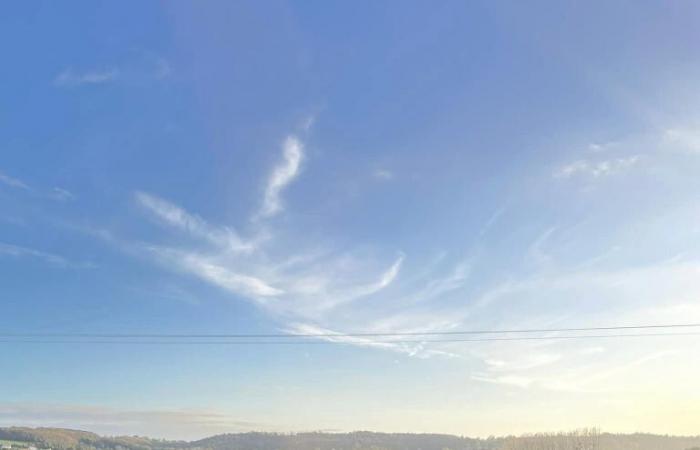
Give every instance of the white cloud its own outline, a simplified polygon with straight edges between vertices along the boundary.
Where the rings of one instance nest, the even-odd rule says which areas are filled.
[[[618,141],[608,141],[600,143],[592,143],[587,146],[588,152],[593,153],[598,153],[607,152],[619,147],[622,142]]]
[[[136,192],[133,197],[139,205],[164,224],[186,232],[213,245],[210,251],[162,246],[138,246],[157,261],[173,270],[184,272],[254,302],[260,307],[285,320],[321,320],[324,325],[332,326],[335,322],[333,318],[340,306],[347,305],[357,299],[375,295],[391,286],[398,278],[405,256],[401,253],[388,268],[379,271],[376,262],[365,260],[359,255],[338,253],[327,250],[321,251],[303,248],[298,251],[286,248],[282,253],[271,245],[274,241],[246,242],[232,228],[212,225],[203,219],[168,201],[145,192]],[[283,146],[283,161],[274,168],[267,182],[263,204],[255,218],[272,216],[283,210],[281,192],[298,176],[304,155],[302,143],[294,136],[289,136]],[[376,281],[366,282],[374,276]]]
[[[14,178],[0,172],[0,183],[15,189],[19,189],[35,195],[39,197],[47,198],[60,201],[65,201],[74,199],[76,197],[69,191],[59,187],[55,187],[50,190],[46,190],[40,187],[36,188],[29,185],[20,179]]]
[[[285,251],[280,257],[284,262],[277,263],[270,259],[265,248],[245,242],[232,230],[227,227],[214,226],[174,204],[147,193],[137,192],[134,197],[137,203],[164,224],[187,232],[214,245],[208,253],[195,248],[183,249],[159,246],[138,246],[164,265],[174,270],[186,272],[214,285],[253,301],[277,315],[299,318],[318,318],[333,312],[335,308],[359,298],[375,294],[391,285],[399,274],[404,258],[403,253],[371,283],[364,282],[367,278],[364,268],[368,262],[358,260],[355,256],[304,250],[299,253]],[[269,300],[284,297],[283,303]]]
[[[538,365],[525,369],[530,374],[524,375],[520,369],[504,374],[500,373],[507,369],[498,365],[491,366],[496,370],[491,372],[475,374],[471,378],[476,381],[513,386],[524,389],[540,389],[559,392],[598,393],[619,393],[619,386],[625,386],[632,382],[629,373],[636,371],[641,366],[680,353],[674,350],[665,350],[648,353],[644,353],[640,356],[627,358],[622,362],[615,360],[587,366],[580,365],[573,369],[563,371],[559,368],[548,367],[550,364],[558,361],[562,358],[546,362],[541,370],[534,372],[530,369],[538,369]],[[594,348],[593,352],[583,354],[600,354],[600,348]]]
[[[20,189],[26,190],[30,190],[30,187],[22,181],[18,179],[9,176],[2,173],[0,173],[0,182],[10,187]]]
[[[376,256],[376,248],[353,248],[339,252],[332,244],[319,250],[317,238],[275,232],[258,245],[250,246],[230,228],[209,223],[181,207],[149,194],[136,193],[137,202],[162,222],[214,245],[206,251],[176,241],[176,247],[163,247],[154,252],[159,261],[171,269],[188,273],[254,303],[276,320],[283,329],[303,324],[325,330],[394,332],[399,331],[428,332],[437,330],[526,328],[565,316],[567,322],[600,323],[613,306],[619,312],[659,303],[667,296],[678,302],[697,292],[689,280],[694,267],[610,267],[625,256],[623,251],[603,269],[580,265],[581,257],[590,261],[590,254],[570,254],[576,245],[569,229],[545,230],[534,242],[522,238],[532,234],[521,232],[509,242],[509,252],[496,255],[473,256],[465,261],[450,256],[434,265],[423,265],[418,275],[405,268],[403,254],[391,261]],[[292,135],[284,144],[282,161],[275,167],[267,181],[264,201],[256,217],[269,217],[283,210],[280,194],[298,176],[304,155],[302,143]],[[562,387],[565,380],[556,377],[560,355],[565,355],[567,350],[529,353],[550,356],[527,360],[518,355],[502,355],[488,351],[486,359],[503,362],[502,367],[491,366],[487,375],[510,376],[519,371],[529,376],[540,367],[553,368],[551,385]],[[565,178],[576,176],[602,177],[621,172],[637,164],[640,157],[627,151],[623,157],[615,158],[608,152],[592,154],[561,169],[558,176]],[[470,345],[462,343],[415,343],[409,344],[383,343],[370,339],[331,336],[348,344],[396,350],[412,355],[470,355]],[[503,208],[496,211],[484,227],[479,237],[505,214]],[[587,355],[572,342],[573,352],[577,355]],[[550,344],[541,341],[530,346],[525,350]],[[490,273],[496,275],[487,280],[481,275]],[[642,232],[638,229],[633,233],[638,239]],[[353,301],[368,296],[365,302]],[[249,251],[231,251],[232,247]]]
[[[377,340],[369,337],[355,336],[348,336],[342,333],[330,329],[307,323],[293,323],[288,326],[286,331],[291,334],[306,334],[317,335],[316,339],[320,339],[325,341],[344,344],[350,344],[369,347],[374,347],[388,349],[392,349],[396,348],[396,344],[384,342],[377,342]]]
[[[115,81],[118,77],[119,73],[116,69],[109,69],[98,71],[75,72],[72,68],[68,68],[59,73],[54,80],[54,85],[62,87],[75,87],[83,85],[92,85],[103,84]]]
[[[333,343],[352,345],[363,347],[375,348],[392,351],[414,357],[427,358],[432,356],[457,357],[457,355],[443,350],[426,347],[426,343],[420,342],[393,342],[386,340],[388,338],[365,336],[351,336],[326,328],[311,324],[301,323],[290,324],[286,331],[291,334],[305,334],[318,335],[314,338]]]
[[[81,264],[75,263],[61,256],[51,253],[5,243],[0,243],[0,256],[4,255],[12,257],[21,258],[25,257],[38,259],[55,266],[66,268],[70,267],[77,268],[86,268],[95,267],[91,264]]]
[[[203,258],[199,258],[191,255],[186,255],[182,263],[188,269],[202,278],[227,289],[234,292],[255,297],[279,296],[283,291],[271,286],[264,281],[255,277],[233,272],[225,267],[217,265]]]
[[[54,187],[49,195],[53,198],[60,201],[67,201],[75,199],[75,195],[69,191],[65,189],[57,187]]]
[[[700,129],[696,128],[681,128],[677,127],[667,129],[664,134],[664,142],[690,152],[696,153],[700,152]]]
[[[284,291],[274,287],[264,280],[254,276],[237,272],[223,264],[218,262],[213,258],[191,252],[181,252],[174,250],[154,247],[150,247],[150,251],[166,264],[173,265],[204,280],[229,291],[256,300],[267,297],[280,296]]]
[[[228,227],[212,227],[204,220],[198,216],[189,213],[183,209],[176,205],[156,196],[143,192],[135,192],[135,200],[144,208],[160,220],[169,225],[206,240],[225,249],[236,252],[251,252],[255,247],[255,243],[243,241],[233,229]]]
[[[283,205],[280,196],[282,191],[298,176],[304,155],[304,150],[302,142],[296,136],[288,136],[283,145],[283,160],[279,165],[275,167],[267,182],[262,206],[258,216],[261,217],[270,217],[275,215],[283,210]]]
[[[596,178],[616,174],[624,171],[637,164],[640,160],[640,155],[633,155],[631,156],[597,161],[584,159],[578,160],[560,167],[554,173],[554,177],[563,179],[572,177],[578,175],[583,175]]]
[[[377,281],[368,284],[354,283],[353,286],[342,289],[337,289],[333,287],[333,282],[325,278],[313,278],[305,280],[306,284],[315,283],[308,287],[317,288],[312,291],[317,297],[319,294],[324,297],[321,301],[315,304],[313,310],[315,311],[314,315],[325,312],[329,310],[361,298],[370,296],[379,292],[391,285],[397,277],[405,257],[402,253],[387,270],[382,273]]]
[[[460,262],[449,272],[445,275],[441,275],[433,277],[426,282],[424,286],[418,289],[414,293],[404,297],[406,304],[422,302],[426,302],[442,297],[451,292],[462,288],[468,279],[470,275],[472,268],[471,262]]]
[[[374,294],[390,285],[398,275],[405,256],[401,254],[397,259],[381,276],[379,280],[374,283],[354,289],[353,298],[368,296]]]
[[[506,212],[506,207],[501,207],[493,212],[493,213],[482,227],[479,233],[479,237],[482,237],[488,233],[495,224],[497,224],[502,217]]]
[[[382,181],[388,181],[394,179],[395,176],[393,172],[386,169],[381,168],[377,168],[372,172],[372,176],[376,179]]]

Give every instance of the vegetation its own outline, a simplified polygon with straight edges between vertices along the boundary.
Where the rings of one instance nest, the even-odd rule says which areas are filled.
[[[84,450],[170,450],[187,448],[194,449],[181,442],[156,440],[147,438],[126,436],[120,437],[102,437],[94,433],[84,431],[55,428],[33,428],[11,427],[9,428],[0,428],[0,440],[12,441],[12,448],[18,448],[31,445],[40,448],[49,448],[57,450],[79,449]]]
[[[547,433],[521,436],[508,438],[502,447],[502,450],[597,450],[601,449],[601,433],[596,429],[584,429],[565,433]]]
[[[275,450],[279,449],[292,450],[358,450],[362,449],[381,450],[426,450],[433,449],[440,450],[444,449],[465,450],[486,450],[497,449],[500,443],[495,440],[484,440],[437,434],[411,434],[360,432],[351,433],[309,433],[287,434],[255,433],[229,434],[220,435],[194,442],[195,446],[215,450]]]
[[[6,440],[0,439],[0,446],[5,447],[5,446],[9,446],[13,448],[19,448],[19,449],[28,447],[29,443],[24,441],[20,441]]]
[[[52,428],[13,428],[0,428],[0,443],[17,448],[33,446],[39,448],[50,448],[54,450],[356,450],[633,450],[700,450],[700,437],[679,437],[644,434],[621,435],[602,433],[594,429],[586,429],[568,433],[544,434],[479,439],[439,434],[412,434],[361,432],[345,433],[298,433],[294,434],[260,433],[255,432],[218,435],[192,442],[160,440],[133,436],[103,437],[91,432]]]

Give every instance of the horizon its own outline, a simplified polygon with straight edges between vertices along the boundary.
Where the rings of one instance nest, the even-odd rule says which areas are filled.
[[[0,21],[2,51],[0,166],[0,425],[47,424],[158,436],[208,436],[220,430],[394,430],[480,436],[598,427],[615,432],[696,435],[700,432],[700,175],[700,2],[545,2],[535,5],[512,1],[275,1],[139,2],[78,1],[65,3],[37,0],[6,3]]]
[[[528,432],[516,435],[506,434],[483,436],[476,436],[445,433],[419,432],[399,432],[364,430],[360,429],[351,431],[329,430],[285,431],[262,431],[256,430],[229,432],[225,432],[192,439],[170,439],[162,437],[133,434],[115,435],[104,434],[87,429],[78,429],[57,427],[31,426],[4,426],[0,428],[10,429],[49,430],[84,432],[91,433],[106,438],[136,437],[152,440],[162,440],[176,442],[193,443],[215,437],[229,435],[240,435],[261,434],[283,436],[292,436],[308,434],[335,435],[366,434],[395,435],[419,435],[423,436],[434,435],[477,440],[500,439],[515,437],[525,437],[539,435],[553,435],[567,433],[578,430],[542,430],[534,432]],[[583,429],[596,429],[601,435],[626,436],[643,435],[674,438],[700,438],[700,434],[688,435],[661,434],[650,432],[614,432],[591,427]]]

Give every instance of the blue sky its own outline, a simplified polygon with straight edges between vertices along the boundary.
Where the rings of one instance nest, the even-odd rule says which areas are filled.
[[[4,332],[179,333],[387,332],[568,327],[700,322],[700,122],[698,5],[692,2],[354,2],[38,2],[5,4],[0,25],[3,66],[0,87],[0,316]],[[0,391],[0,424],[73,426],[103,432],[190,438],[224,431],[371,430],[444,432],[480,436],[595,425],[611,431],[697,432],[700,368],[695,336],[604,340],[388,345],[344,338],[345,345],[207,347],[0,343]]]

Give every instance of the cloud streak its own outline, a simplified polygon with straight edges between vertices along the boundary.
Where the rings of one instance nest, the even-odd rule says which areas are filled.
[[[675,147],[679,148],[691,153],[700,153],[700,131],[698,128],[680,127],[674,127],[666,130],[664,134],[664,143],[668,143]]]
[[[192,252],[179,252],[167,249],[150,248],[161,261],[168,263],[175,260],[175,265],[185,271],[193,274],[205,281],[209,282],[233,293],[257,299],[282,295],[284,291],[272,286],[265,281],[257,277],[237,272],[222,264],[218,264],[209,257],[198,255]]]
[[[51,191],[49,195],[52,198],[59,201],[69,201],[75,199],[75,195],[71,192],[65,189],[57,187],[54,187]]]
[[[4,184],[12,188],[25,190],[27,191],[31,190],[27,184],[20,180],[16,178],[11,177],[0,172],[0,183]]]
[[[115,69],[98,70],[82,72],[77,72],[70,68],[67,68],[57,75],[54,81],[54,85],[61,87],[76,87],[84,85],[95,85],[106,84],[114,81],[119,77],[119,72]]]
[[[258,215],[260,218],[269,218],[281,212],[284,208],[281,198],[282,191],[298,176],[304,155],[304,147],[301,141],[295,136],[290,136],[283,142],[283,161],[275,167],[267,182],[264,194],[263,203]]]
[[[457,253],[446,256],[434,264],[422,265],[418,275],[406,266],[406,257],[402,252],[392,260],[376,256],[375,249],[357,248],[339,251],[332,246],[319,249],[315,238],[310,249],[302,235],[291,236],[276,228],[279,224],[265,224],[270,238],[251,246],[230,228],[213,224],[175,204],[149,193],[135,193],[136,202],[162,225],[181,231],[210,244],[205,250],[178,240],[174,246],[148,247],[149,255],[171,270],[186,273],[254,304],[270,315],[282,330],[337,330],[341,333],[356,332],[426,332],[440,330],[526,328],[553,321],[596,323],[612,305],[628,313],[641,305],[653,304],[668,294],[677,302],[687,298],[682,289],[691,288],[688,273],[696,270],[695,266],[643,267],[613,266],[616,261],[606,261],[607,270],[581,265],[581,260],[591,260],[590,248],[583,254],[572,254],[586,229],[584,225],[556,222],[557,228],[538,222],[539,236],[533,242],[532,231],[518,233],[508,240],[506,252],[488,256],[478,247],[466,255]],[[281,198],[285,188],[298,177],[304,156],[302,142],[291,136],[283,146],[283,158],[267,179],[264,202],[254,217],[270,217],[284,210]],[[613,149],[593,155],[561,171],[561,177],[606,177],[634,167],[641,157],[628,151],[630,146],[621,142]],[[413,356],[473,357],[473,353],[466,345],[443,343],[383,343],[370,339],[349,339],[345,336],[331,336],[335,340],[352,345],[390,350]],[[499,356],[500,346],[488,344],[483,360],[504,361],[501,367],[486,364],[486,377],[508,381],[511,376],[527,377],[541,366],[557,366],[558,358],[543,358],[534,362]],[[505,208],[495,211],[482,229],[475,232],[475,239],[483,248],[492,237],[491,226],[502,219]],[[626,249],[625,242],[601,240],[601,254],[608,254],[611,248]],[[517,201],[508,205],[509,216],[518,217]],[[635,239],[639,240],[647,231],[635,225]],[[657,280],[652,287],[640,290],[637,286],[646,286],[651,278]],[[612,157],[609,152],[622,150],[626,156]],[[624,257],[625,250],[615,251],[616,260]],[[576,347],[576,343],[560,343],[561,348]],[[550,345],[539,341],[526,348]],[[563,350],[548,352],[557,355],[567,353]],[[630,235],[620,228],[621,237]],[[253,219],[252,228],[261,226]],[[543,183],[552,186],[548,177]]]
[[[174,439],[195,439],[221,432],[259,430],[268,428],[263,424],[238,419],[230,415],[216,411],[189,409],[168,410],[162,409],[143,410],[110,408],[87,405],[61,404],[0,403],[0,426],[27,426],[56,427],[89,430],[102,434],[127,436],[140,435],[162,436]]]
[[[359,288],[354,291],[353,299],[356,298],[368,296],[376,293],[390,285],[395,280],[398,275],[405,257],[402,253],[396,260],[381,276],[376,282]]]
[[[3,184],[13,189],[19,190],[37,197],[50,199],[63,202],[75,199],[75,195],[66,189],[59,187],[54,187],[49,190],[44,190],[42,187],[36,188],[21,180],[2,173],[0,171],[0,184]]]
[[[637,164],[640,160],[640,155],[634,155],[630,156],[613,159],[595,161],[583,159],[575,161],[560,167],[554,173],[555,178],[565,179],[580,175],[590,176],[596,178],[613,175],[624,171]]]
[[[134,197],[138,204],[155,217],[164,223],[186,232],[194,236],[205,239],[211,243],[234,252],[248,252],[254,250],[254,243],[245,241],[241,239],[234,229],[227,227],[213,227],[200,217],[189,213],[182,208],[168,201],[151,194],[143,192],[135,192]]]
[[[382,168],[378,168],[372,171],[372,176],[376,179],[382,181],[389,181],[394,179],[395,175],[393,172],[387,169]]]
[[[51,253],[37,250],[29,248],[0,242],[0,256],[4,255],[17,258],[33,258],[38,259],[47,263],[58,267],[67,268],[71,267],[76,268],[89,268],[94,266],[91,264],[81,264],[75,263],[61,256]]]

